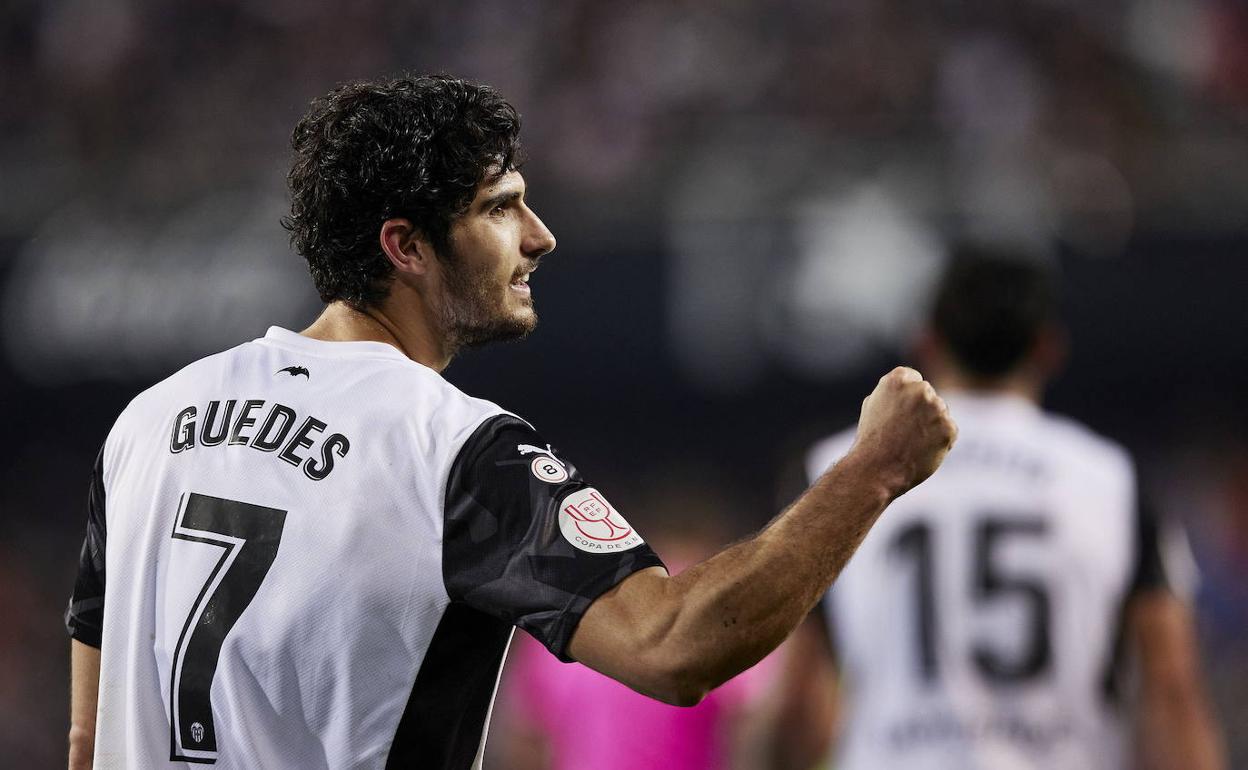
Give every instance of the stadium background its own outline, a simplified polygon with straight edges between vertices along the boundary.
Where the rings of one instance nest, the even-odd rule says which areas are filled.
[[[345,80],[408,71],[448,71],[496,84],[524,115],[531,200],[561,243],[532,282],[543,324],[527,342],[467,353],[446,374],[457,386],[527,415],[623,509],[641,521],[722,514],[737,533],[771,517],[800,449],[817,434],[849,424],[874,378],[901,359],[949,236],[1004,238],[1060,261],[1074,354],[1049,403],[1134,448],[1161,508],[1187,524],[1202,577],[1197,599],[1207,675],[1238,767],[1248,766],[1248,372],[1245,359],[1248,222],[1248,4],[1235,0],[1035,0],[1008,4],[890,0],[679,2],[347,2],[207,0],[7,0],[0,15],[0,659],[0,754],[12,767],[63,767],[68,646],[59,618],[72,583],[90,462],[116,414],[135,393],[194,358],[263,334],[271,322],[299,330],[319,309],[302,264],[280,230],[288,133],[310,98]]]

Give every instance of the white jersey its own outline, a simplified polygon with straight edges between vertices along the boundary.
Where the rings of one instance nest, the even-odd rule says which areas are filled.
[[[73,637],[102,650],[94,768],[98,770],[216,765],[222,768],[478,768],[498,675],[513,626],[521,626],[566,660],[566,644],[592,600],[636,570],[661,563],[618,512],[526,423],[491,403],[465,396],[435,373],[382,342],[318,342],[275,327],[265,337],[199,361],[138,396],[120,416],[99,455],[91,485],[87,538],[66,622]]]
[[[1114,702],[1113,672],[1123,604],[1132,592],[1163,584],[1154,526],[1141,513],[1133,464],[1126,451],[1072,421],[1052,416],[1018,397],[955,395],[946,399],[959,428],[959,439],[937,474],[893,503],[877,522],[822,604],[845,681],[847,716],[838,747],[837,770],[874,770],[880,768],[990,770],[1113,768],[1123,763],[1124,729]],[[852,431],[819,443],[809,454],[808,472],[813,480],[847,452],[853,439]]]

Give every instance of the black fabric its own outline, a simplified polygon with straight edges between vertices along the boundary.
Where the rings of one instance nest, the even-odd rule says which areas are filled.
[[[589,487],[574,467],[554,452],[530,426],[515,417],[504,415],[486,420],[465,443],[450,472],[445,503],[445,531],[443,547],[443,576],[449,597],[529,632],[561,660],[570,661],[565,649],[581,617],[597,597],[637,570],[663,564],[644,542],[624,551],[589,553],[574,547],[561,533],[559,523],[560,507],[568,496]],[[538,478],[532,466],[536,458],[555,458],[566,472],[566,479],[554,484]]]
[[[89,486],[87,512],[87,529],[80,555],[78,572],[73,592],[64,618],[66,627],[72,638],[97,649],[101,647],[105,585],[105,545],[106,541],[105,492],[103,477],[103,447],[95,462]]]
[[[462,604],[452,603],[442,617],[423,660],[385,765],[388,770],[407,768],[423,770],[468,770],[479,748],[498,676],[512,629],[509,624]]]
[[[1136,516],[1137,521],[1136,546],[1133,575],[1130,587],[1130,593],[1169,588],[1171,583],[1166,571],[1161,551],[1161,534],[1162,524],[1158,513],[1141,490],[1137,497]]]
[[[1131,576],[1115,621],[1115,627],[1111,651],[1102,676],[1102,694],[1106,702],[1113,707],[1121,707],[1123,703],[1123,680],[1126,676],[1128,649],[1126,635],[1127,606],[1137,594],[1158,590],[1169,590],[1172,582],[1166,570],[1161,550],[1161,532],[1163,524],[1159,513],[1141,487],[1137,487],[1135,510],[1136,526]]]

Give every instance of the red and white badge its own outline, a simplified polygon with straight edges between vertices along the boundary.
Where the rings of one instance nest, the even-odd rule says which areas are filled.
[[[566,540],[580,550],[591,553],[607,553],[625,551],[645,542],[619,512],[608,503],[601,493],[592,487],[580,490],[569,495],[560,503],[559,524],[560,530]]]

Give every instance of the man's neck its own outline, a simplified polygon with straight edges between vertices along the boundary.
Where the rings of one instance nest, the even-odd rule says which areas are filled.
[[[1043,394],[1043,386],[1036,378],[1026,374],[1016,373],[998,377],[982,377],[954,371],[945,371],[934,377],[931,383],[940,394],[951,394],[960,393],[986,395],[1010,395],[1022,398],[1033,404],[1040,405]]]
[[[311,325],[299,333],[305,337],[326,341],[376,341],[394,346],[410,359],[439,372],[443,371],[449,363],[453,353],[437,333],[433,323],[419,304],[400,304],[387,299],[381,305],[358,310],[341,301],[331,302]],[[396,312],[396,306],[412,308],[406,312]]]

